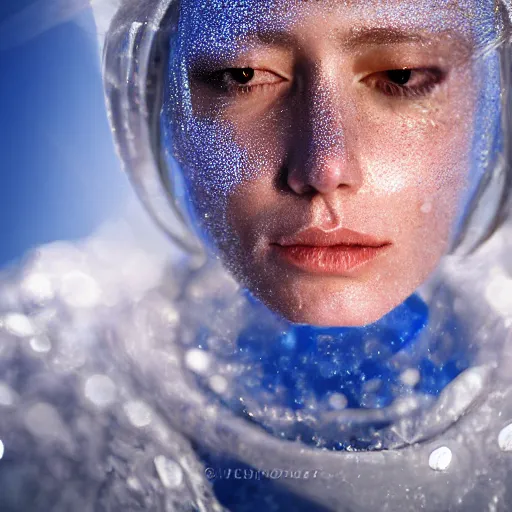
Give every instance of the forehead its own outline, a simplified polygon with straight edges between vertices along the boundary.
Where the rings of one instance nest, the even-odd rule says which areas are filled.
[[[181,0],[180,15],[181,33],[192,43],[211,44],[215,46],[249,39],[257,34],[280,33],[296,30],[303,26],[308,26],[321,33],[332,28],[356,30],[360,28],[380,26],[396,28],[405,31],[418,31],[436,33],[451,30],[479,42],[491,40],[496,32],[495,0],[210,0],[201,2],[196,0]]]

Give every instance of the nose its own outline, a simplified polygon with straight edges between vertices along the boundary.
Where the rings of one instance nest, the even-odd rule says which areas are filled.
[[[348,147],[349,139],[348,134],[351,115],[349,106],[340,93],[334,79],[319,77],[306,87],[299,100],[299,105],[293,118],[294,126],[288,152],[287,173],[287,185],[297,194],[315,193],[328,194],[341,187],[355,189],[361,185],[361,175],[356,160]]]

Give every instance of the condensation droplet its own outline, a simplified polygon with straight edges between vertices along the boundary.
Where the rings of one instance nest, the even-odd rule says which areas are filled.
[[[502,451],[512,451],[512,423],[503,428],[500,432],[498,436],[498,442],[499,446]]]
[[[185,359],[185,363],[188,368],[192,371],[198,374],[204,374],[208,369],[210,365],[210,357],[205,351],[198,349],[191,349],[186,352]]]
[[[35,335],[35,329],[30,319],[24,315],[17,313],[9,313],[3,318],[2,322],[5,329],[12,334],[19,337],[27,337]]]
[[[46,353],[50,351],[52,347],[51,343],[49,339],[46,335],[39,335],[31,338],[30,342],[30,346],[33,351],[39,353]]]
[[[487,285],[485,291],[485,296],[490,305],[499,313],[505,316],[512,316],[512,280],[503,274],[498,273],[497,275],[492,278]]]
[[[448,447],[444,446],[433,451],[430,455],[429,460],[429,464],[430,468],[436,471],[445,471],[449,466],[452,460],[452,451]]]
[[[0,440],[0,459],[2,459],[4,455],[5,449],[3,441]]]
[[[27,297],[39,302],[43,302],[53,298],[54,292],[50,279],[45,275],[41,273],[34,273],[27,276],[22,283],[21,286],[23,292]]]
[[[412,412],[417,409],[420,405],[416,396],[407,396],[403,397],[397,398],[393,404],[393,408],[399,416],[403,416]]]
[[[79,308],[91,308],[97,305],[100,299],[101,293],[100,289],[95,280],[85,273],[78,271],[72,271],[65,275],[62,281],[60,292],[62,298],[69,306]]]
[[[373,393],[377,392],[380,388],[382,384],[382,380],[378,378],[373,378],[364,383],[363,388],[364,392],[367,393]]]
[[[143,488],[139,480],[135,477],[132,476],[127,478],[127,485],[132,489],[139,492],[142,491]]]
[[[162,309],[161,313],[162,317],[165,321],[169,327],[174,327],[178,325],[180,319],[179,312],[174,308],[169,305],[166,306],[166,307]]]
[[[8,386],[4,383],[0,383],[0,405],[6,406],[10,406],[13,405],[14,401],[14,394],[10,387]]]
[[[424,203],[423,203],[420,209],[421,212],[427,214],[431,212],[432,210],[432,203],[428,201]]]
[[[116,395],[116,387],[112,380],[108,376],[97,374],[88,378],[85,384],[84,391],[86,398],[99,407],[106,407],[114,402]]]
[[[27,429],[34,436],[66,442],[69,441],[69,434],[64,424],[58,411],[50,404],[41,402],[34,405],[29,408],[25,415],[24,422]]]
[[[348,401],[344,394],[338,393],[334,393],[329,397],[328,402],[331,407],[335,409],[340,410],[346,408]]]
[[[227,379],[220,375],[214,375],[209,379],[209,383],[210,387],[214,392],[218,394],[222,394],[226,391],[228,387],[228,383]]]
[[[403,384],[410,387],[414,387],[420,380],[421,376],[419,370],[415,368],[409,368],[403,372],[400,376],[400,379]]]
[[[183,471],[180,465],[176,462],[167,458],[162,455],[154,457],[154,463],[159,477],[165,488],[172,489],[176,489],[183,483]]]
[[[133,426],[140,428],[144,427],[150,424],[152,420],[152,412],[150,408],[146,403],[142,401],[137,400],[135,401],[131,401],[125,404],[124,409],[127,415],[129,420]]]

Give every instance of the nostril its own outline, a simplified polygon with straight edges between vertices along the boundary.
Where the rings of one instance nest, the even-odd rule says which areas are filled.
[[[304,195],[314,193],[314,188],[307,183],[301,176],[294,172],[287,166],[283,166],[277,176],[276,175],[275,184],[276,188],[281,192],[287,193],[292,192],[299,195]]]
[[[295,193],[299,195],[304,195],[309,194],[315,191],[314,187],[309,184],[298,176],[293,173],[288,176],[287,183],[288,188],[292,190]]]

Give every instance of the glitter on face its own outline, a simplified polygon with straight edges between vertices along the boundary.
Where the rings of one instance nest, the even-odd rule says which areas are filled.
[[[411,294],[430,274],[446,251],[459,221],[460,213],[485,165],[472,169],[473,148],[492,144],[499,118],[499,77],[496,52],[473,60],[474,52],[491,44],[499,29],[493,9],[469,0],[431,2],[393,2],[393,8],[374,2],[343,4],[329,0],[303,3],[292,0],[210,2],[206,5],[186,0],[181,3],[178,34],[173,38],[166,97],[162,117],[164,146],[181,164],[196,220],[206,242],[242,283],[269,306],[294,322],[322,325],[364,325],[377,320]],[[352,274],[314,275],[299,271],[275,251],[282,237],[292,237],[309,226],[325,232],[346,229],[390,243],[386,254]],[[479,76],[490,76],[494,79],[481,84]]]

